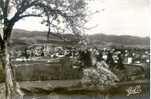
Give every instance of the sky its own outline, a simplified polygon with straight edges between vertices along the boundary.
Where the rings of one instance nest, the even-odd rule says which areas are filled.
[[[110,35],[128,35],[144,37],[149,36],[151,30],[149,29],[150,23],[150,9],[149,4],[150,6],[150,0],[94,0],[89,3],[89,8],[92,12],[94,11],[98,11],[98,13],[94,14],[91,15],[88,20],[89,20],[85,27],[89,29],[84,32],[87,34],[92,34],[101,33]],[[45,26],[40,24],[40,18],[27,18],[25,19],[20,21],[15,24],[15,28],[20,29],[25,29],[31,31],[43,31],[47,30],[47,26],[46,28]]]

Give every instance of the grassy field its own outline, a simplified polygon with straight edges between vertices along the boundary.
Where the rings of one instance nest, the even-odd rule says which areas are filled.
[[[29,62],[31,61],[14,63],[12,64],[16,66],[16,77],[17,81],[39,81],[56,80],[72,80],[81,79],[82,77],[82,71],[78,68],[72,68],[75,66],[79,66],[76,64],[68,58],[65,58],[63,59],[58,60],[60,61],[48,63],[46,60],[40,62],[40,58],[39,61],[35,61]],[[140,79],[142,80],[147,78],[146,75],[149,75],[149,66],[144,65],[140,66],[126,64],[125,67],[126,69],[123,71],[119,70],[117,71],[113,71],[122,81],[140,80]],[[0,82],[3,82],[4,80],[4,75],[1,65],[0,67]]]
[[[150,99],[146,97],[148,96],[149,96],[149,81],[147,80],[140,80],[136,81],[124,82],[118,83],[118,86],[116,87],[114,87],[108,90],[102,91],[94,89],[81,88],[83,87],[79,84],[79,80],[56,80],[52,81],[37,81],[23,82],[19,82],[20,86],[21,86],[21,90],[26,94],[24,97],[24,99],[33,99],[34,96],[34,99],[39,99],[37,98],[44,99],[75,99],[75,97],[79,98],[80,99],[106,99],[104,96],[108,96],[107,99],[118,99],[117,96],[120,99]],[[136,94],[132,95],[128,98],[124,97],[125,95],[126,97],[127,93],[126,89],[130,87],[135,87],[136,85],[140,85],[141,87],[141,93]],[[0,97],[0,99],[4,99],[1,97],[4,97],[4,93],[1,92],[5,92],[1,90],[3,89],[4,91],[4,84],[1,84]],[[142,96],[143,96],[147,98],[142,98]],[[123,97],[124,98],[120,98],[119,96]],[[13,99],[18,99],[16,98],[15,98]],[[133,98],[131,97],[133,96]]]
[[[25,92],[29,93],[29,96],[31,93],[39,95],[42,94],[43,95],[51,94],[51,92],[58,94],[67,95],[105,95],[107,94],[112,96],[113,95],[123,95],[125,96],[127,94],[126,89],[128,89],[130,87],[135,87],[136,85],[140,85],[142,90],[143,91],[139,94],[135,94],[138,95],[147,95],[149,91],[149,81],[147,80],[139,80],[135,81],[125,82],[118,83],[116,87],[112,87],[111,89],[107,90],[103,90],[103,91],[96,89],[83,88],[80,84],[80,81],[78,80],[67,80],[61,81],[63,80],[60,80],[56,81],[48,81],[36,82],[38,81],[34,82],[20,82],[20,84],[22,88]]]
[[[17,64],[12,64],[15,65],[16,69],[15,68],[16,77],[17,81],[39,81],[56,80],[70,80],[81,79],[82,73],[78,68],[75,69],[73,68],[74,64],[70,61],[68,60],[70,59],[61,59],[60,61],[56,63],[56,62],[51,63],[41,62],[21,62],[16,65]],[[2,69],[0,66],[0,82],[4,82],[4,72],[3,74]]]
[[[24,97],[29,97],[30,95],[30,98],[25,98],[26,99],[32,99],[33,96],[37,97],[36,98],[44,96],[48,98],[39,98],[42,99],[56,99],[56,97],[58,97],[57,99],[74,99],[73,95],[74,96],[89,96],[94,99],[101,99],[103,98],[101,96],[106,96],[104,95],[111,96],[126,96],[127,94],[126,89],[130,87],[135,87],[136,85],[140,85],[143,91],[139,94],[135,94],[134,96],[148,96],[149,94],[149,82],[150,81],[145,78],[145,73],[146,71],[139,67],[131,65],[126,65],[126,70],[124,71],[116,72],[116,73],[120,78],[124,77],[125,79],[117,84],[118,86],[105,91],[102,91],[94,89],[87,89],[82,87],[80,83],[80,71],[72,68],[73,63],[66,63],[62,64],[45,64],[39,63],[35,65],[31,64],[26,65],[17,67],[17,78],[21,87],[22,91],[27,95]],[[0,99],[3,99],[4,95],[4,84],[0,84]],[[0,69],[0,80],[2,81],[4,80],[4,76],[1,67]],[[84,99],[89,98],[90,97],[88,97]],[[99,98],[97,96],[100,96]],[[54,77],[53,79],[51,78]],[[66,96],[68,97],[63,97]],[[82,99],[83,99],[85,98],[81,98]],[[115,99],[117,98],[112,98]]]

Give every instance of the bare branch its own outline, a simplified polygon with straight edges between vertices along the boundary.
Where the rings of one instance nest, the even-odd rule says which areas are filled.
[[[16,14],[14,16],[11,20],[15,20],[15,22],[18,21],[19,19],[22,19],[22,18],[20,18],[21,14],[23,14],[26,10],[35,5],[39,0],[35,0],[33,2],[29,2],[28,0],[22,0],[22,2],[20,4],[18,4],[17,11]],[[20,6],[19,6],[20,5]],[[25,17],[25,16],[24,16]],[[28,17],[29,17],[29,16]]]
[[[27,15],[23,15],[19,16],[17,20],[15,21],[28,17],[41,17],[41,15],[39,14],[35,15],[37,14],[29,14]]]

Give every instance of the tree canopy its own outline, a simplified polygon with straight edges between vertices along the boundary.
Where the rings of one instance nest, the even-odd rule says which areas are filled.
[[[20,20],[27,17],[40,17],[44,20],[40,23],[47,25],[49,28],[48,33],[48,37],[50,32],[51,33],[55,35],[55,33],[71,32],[77,34],[75,35],[79,35],[81,32],[82,28],[86,21],[85,16],[86,18],[86,7],[87,3],[86,0],[0,0],[0,21],[3,27],[3,36],[0,37],[0,40],[5,40],[9,39],[11,35],[11,31],[15,23]]]
[[[6,99],[12,99],[13,93],[19,93],[22,97],[22,94],[16,82],[14,68],[11,64],[9,50],[10,52],[10,39],[12,32],[15,23],[24,18],[29,17],[40,17],[44,20],[40,23],[47,25],[49,27],[48,30],[48,34],[47,36],[48,38],[50,33],[54,35],[56,34],[54,33],[59,33],[70,32],[75,34],[80,37],[79,35],[86,21],[85,19],[86,15],[86,4],[87,6],[86,0],[0,0],[0,24],[2,27],[2,32],[0,36],[0,43],[1,53],[2,51],[0,58],[1,59],[3,68],[5,72],[5,79],[6,95]]]

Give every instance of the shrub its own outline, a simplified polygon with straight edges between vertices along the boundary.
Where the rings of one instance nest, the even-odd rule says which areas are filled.
[[[81,81],[83,86],[89,88],[99,88],[99,90],[106,90],[114,86],[116,86],[116,81],[120,81],[119,80],[115,74],[113,73],[108,69],[102,66],[101,66],[98,68],[99,67],[95,68],[94,67],[88,68],[83,70],[83,76]]]

